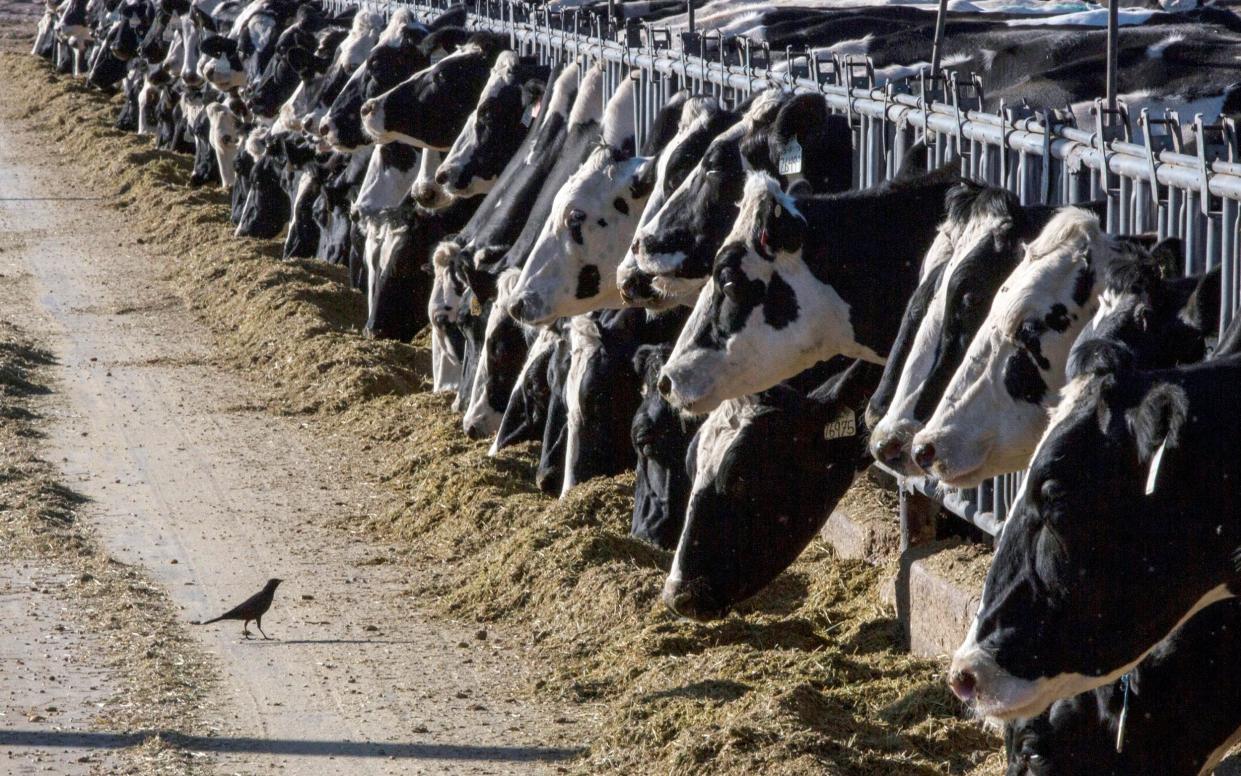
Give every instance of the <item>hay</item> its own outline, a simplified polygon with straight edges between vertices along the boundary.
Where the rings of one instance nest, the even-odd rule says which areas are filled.
[[[896,620],[876,599],[881,571],[864,563],[838,561],[819,543],[743,611],[719,623],[699,624],[676,620],[657,602],[670,556],[627,537],[633,477],[602,478],[579,485],[563,502],[548,498],[532,487],[536,449],[527,445],[488,459],[485,444],[466,440],[446,397],[425,394],[426,338],[413,347],[370,341],[357,336],[364,300],[344,286],[340,272],[314,263],[279,263],[277,243],[232,238],[222,194],[184,189],[185,163],[105,126],[116,108],[108,100],[51,77],[30,58],[4,57],[12,84],[5,109],[49,127],[94,184],[112,193],[126,217],[166,256],[166,271],[216,334],[223,358],[253,374],[274,411],[319,413],[318,427],[372,478],[378,474],[388,501],[381,510],[341,521],[402,549],[393,561],[410,564],[410,598],[446,615],[506,623],[530,634],[544,673],[529,691],[580,703],[589,753],[572,767],[582,773],[948,774],[970,772],[996,753],[998,741],[965,715],[943,686],[941,665],[901,653]],[[857,507],[872,510],[882,495],[859,493]]]

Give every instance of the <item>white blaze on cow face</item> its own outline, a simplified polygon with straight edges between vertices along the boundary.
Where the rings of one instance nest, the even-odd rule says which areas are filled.
[[[989,477],[1025,468],[1046,425],[1046,408],[1066,381],[1066,364],[1071,345],[1097,309],[1099,291],[1111,260],[1135,248],[1104,235],[1094,214],[1075,208],[1064,208],[1026,249],[1025,257],[1001,287],[984,322],[931,417],[911,442],[915,460],[923,469],[951,486],[970,487]]]
[[[502,411],[492,407],[487,397],[487,386],[490,374],[490,363],[487,357],[485,343],[489,341],[507,316],[507,305],[520,272],[514,268],[504,271],[497,279],[497,295],[490,309],[485,331],[484,346],[479,356],[468,405],[462,419],[463,428],[467,434],[477,434],[474,438],[484,438],[495,435],[499,429],[503,415]]]
[[[564,498],[577,482],[573,473],[575,460],[582,445],[581,440],[585,420],[581,403],[582,385],[592,360],[602,347],[602,340],[596,323],[588,316],[575,316],[569,322],[570,365],[564,387],[567,410],[567,422],[565,452],[565,465],[560,498]]]
[[[212,126],[206,137],[216,155],[216,163],[220,171],[220,184],[227,189],[232,189],[233,181],[237,180],[237,171],[232,167],[237,159],[237,149],[241,147],[240,128],[237,123],[237,116],[222,103],[214,102],[206,106],[207,120]]]
[[[778,182],[763,173],[749,174],[738,217],[717,257],[715,271],[702,291],[661,374],[659,389],[670,403],[693,415],[710,411],[724,400],[762,391],[830,356],[842,355],[882,364],[884,359],[855,341],[848,305],[833,288],[819,281],[801,258],[801,241],[806,224],[793,199],[781,191]],[[764,249],[771,258],[761,255],[756,244],[779,220],[784,231],[798,230],[797,246],[773,245]],[[775,287],[781,302],[777,310],[764,301]]]
[[[937,357],[951,282],[952,274],[982,241],[989,240],[1005,221],[1005,217],[989,213],[962,223],[950,218],[944,222],[923,263],[922,279],[940,263],[947,263],[932,301],[920,323],[887,412],[874,428],[869,441],[869,449],[876,460],[884,461],[883,451],[897,444],[901,450],[908,450],[914,436],[923,426],[915,416],[915,409]],[[923,474],[909,461],[909,468],[901,473],[911,477]],[[909,458],[904,454],[902,462]]]
[[[440,329],[459,322],[465,298],[465,288],[454,275],[452,266],[461,252],[461,247],[454,242],[446,241],[437,245],[432,257],[432,267],[434,275],[432,291],[428,303],[428,316],[434,327]]]
[[[381,146],[370,152],[367,168],[352,208],[355,213],[364,217],[376,216],[386,210],[399,206],[409,192],[419,173],[421,157],[427,153],[418,154],[410,147],[388,149]]]

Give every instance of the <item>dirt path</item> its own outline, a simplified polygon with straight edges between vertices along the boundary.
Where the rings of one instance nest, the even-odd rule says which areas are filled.
[[[90,499],[83,514],[114,558],[143,566],[192,620],[213,616],[258,589],[270,575],[285,578],[264,628],[276,641],[242,640],[236,623],[222,623],[192,631],[203,647],[217,657],[224,679],[221,706],[231,712],[216,737],[187,740],[185,748],[213,753],[224,772],[282,769],[289,773],[518,773],[547,771],[577,748],[579,737],[556,710],[530,702],[523,646],[508,635],[422,617],[387,549],[354,539],[333,524],[367,512],[373,489],[367,482],[350,481],[305,420],[274,418],[257,408],[245,380],[211,363],[211,340],[164,283],[162,269],[126,231],[119,215],[77,192],[70,177],[55,172],[13,127],[0,124],[0,274],[30,276],[27,304],[4,310],[3,316],[45,336],[58,359],[58,395],[49,401],[48,457],[61,463],[67,484]],[[62,773],[92,745],[51,748],[60,739],[35,737],[23,745],[46,745],[53,772]],[[7,670],[0,674],[0,698],[24,680]],[[20,569],[6,571],[4,581],[21,586],[28,583]]]

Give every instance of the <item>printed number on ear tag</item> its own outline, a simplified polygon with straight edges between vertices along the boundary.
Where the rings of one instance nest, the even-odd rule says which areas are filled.
[[[793,137],[780,157],[778,165],[778,170],[781,175],[799,175],[802,171],[802,149],[796,137]]]
[[[1152,458],[1151,461],[1145,488],[1145,494],[1150,495],[1154,493],[1156,488],[1158,473],[1166,448],[1167,440],[1165,439]]]
[[[824,440],[830,440],[855,436],[857,431],[856,417],[854,411],[848,408],[842,408],[835,418],[825,425],[823,434]]]

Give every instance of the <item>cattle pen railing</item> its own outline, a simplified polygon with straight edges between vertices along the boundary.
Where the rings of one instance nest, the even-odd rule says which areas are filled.
[[[1106,230],[1115,234],[1153,232],[1185,241],[1187,275],[1222,266],[1221,333],[1241,305],[1241,244],[1238,213],[1241,202],[1241,153],[1234,119],[1208,125],[1199,114],[1184,127],[1175,111],[1153,116],[1145,109],[1134,119],[1123,104],[1110,110],[1102,99],[1095,100],[1091,127],[1078,127],[1069,110],[1035,110],[1025,105],[1000,105],[996,112],[984,111],[981,79],[944,74],[877,84],[873,65],[867,58],[839,58],[813,51],[781,51],[712,30],[674,33],[669,28],[631,22],[619,29],[607,15],[576,9],[554,10],[511,0],[480,0],[468,17],[472,26],[509,36],[514,48],[548,63],[576,61],[583,67],[598,62],[605,70],[605,102],[626,76],[636,80],[635,125],[640,144],[656,112],[679,89],[713,94],[733,106],[756,90],[768,88],[821,93],[832,110],[849,118],[853,133],[853,185],[862,189],[894,177],[906,150],[920,140],[927,144],[930,169],[959,158],[963,176],[1012,191],[1023,204],[1060,205],[1107,199]],[[1000,476],[976,489],[957,491],[925,478],[904,478],[901,490],[902,549],[933,538],[933,515],[938,505],[993,536],[998,532],[1019,489],[1022,473]],[[324,0],[327,7],[339,11],[354,7],[387,15],[404,6],[425,20],[449,7],[444,3],[411,3],[398,0]],[[1181,143],[1187,131],[1195,150],[1189,154]]]

